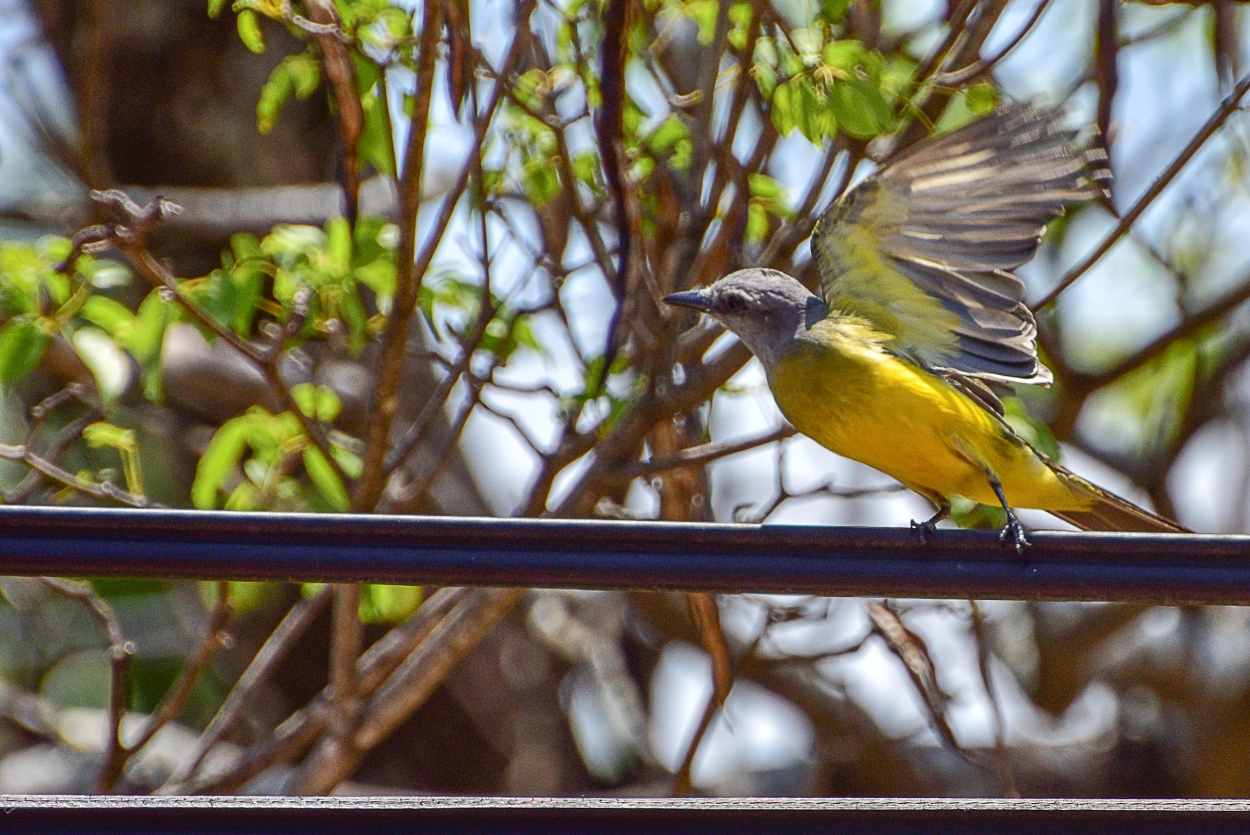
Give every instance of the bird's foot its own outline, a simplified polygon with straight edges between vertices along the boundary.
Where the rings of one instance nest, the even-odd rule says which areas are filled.
[[[938,522],[949,517],[950,511],[949,506],[940,506],[935,514],[922,522],[911,520],[910,525],[912,530],[918,534],[924,547],[928,548],[936,535]]]
[[[1014,513],[1008,510],[1007,515],[1007,522],[1000,535],[1000,540],[1004,547],[1013,547],[1018,555],[1024,556],[1031,545],[1026,536],[1022,525]]]
[[[936,533],[936,524],[929,520],[919,522],[915,520],[911,520],[910,525],[912,531],[918,534],[922,546],[926,548],[930,545],[932,538]]]

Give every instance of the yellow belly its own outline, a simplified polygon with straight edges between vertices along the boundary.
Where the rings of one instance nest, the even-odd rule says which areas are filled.
[[[1057,472],[1030,447],[1004,427],[997,418],[938,377],[867,342],[856,339],[821,323],[769,370],[769,382],[780,410],[797,429],[836,453],[872,466],[931,498],[960,496],[987,504],[998,504],[985,471],[987,467],[1000,481],[1012,507],[1064,510],[1086,509],[1088,502],[1074,495]]]

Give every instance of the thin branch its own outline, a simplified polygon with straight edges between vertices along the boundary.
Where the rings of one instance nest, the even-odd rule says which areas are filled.
[[[121,223],[93,226],[74,237],[74,251],[62,266],[71,264],[79,252],[93,253],[110,249],[118,251],[161,292],[171,298],[199,324],[246,359],[260,371],[284,410],[294,414],[304,433],[321,453],[344,486],[349,480],[331,451],[324,427],[302,411],[282,377],[278,364],[279,352],[272,346],[262,348],[244,341],[230,329],[220,324],[181,291],[177,278],[147,249],[146,240],[150,229],[167,216],[181,210],[177,206],[161,198],[141,207],[121,191],[111,190],[106,192],[92,192],[92,199],[123,219]],[[298,293],[292,315],[299,318],[302,303],[306,309],[308,297]]]
[[[320,50],[327,84],[332,92],[335,104],[335,116],[343,146],[340,157],[342,185],[345,207],[345,215],[350,225],[355,226],[358,214],[360,183],[358,152],[360,140],[363,134],[365,117],[357,86],[352,56],[347,47],[348,39],[343,31],[337,10],[332,0],[305,0],[309,19],[292,16],[290,20],[311,35]]]
[[[183,768],[173,774],[156,793],[161,794],[181,794],[180,787],[186,785],[212,749],[232,727],[245,708],[249,706],[259,687],[269,679],[277,665],[286,658],[289,652],[329,601],[333,593],[333,586],[323,586],[315,595],[301,597],[269,636],[242,674],[208,726],[198,739],[194,751]]]
[[[377,411],[385,402],[376,395],[382,390],[382,376],[387,367],[384,359],[375,394],[374,420],[371,425],[367,450],[377,457],[377,463],[371,468],[366,457],[366,466],[353,498],[353,506],[359,509],[375,507],[382,494],[387,476],[408,453],[397,450],[387,453],[387,441],[397,404],[395,398],[398,375],[386,385],[390,390],[389,413],[384,416]],[[427,235],[426,243],[412,267],[413,284],[412,295],[414,305],[420,283],[431,262],[461,195],[465,192],[473,166],[471,160],[463,165],[454,186],[449,190]],[[477,117],[473,147],[481,147],[506,86],[503,81],[518,63],[524,44],[529,40],[524,31],[519,28],[503,65],[496,75],[498,80],[484,109]],[[415,240],[405,249],[404,239],[405,229],[401,225],[401,243],[398,257],[401,271],[411,257]],[[533,9],[534,0],[524,0],[518,13],[518,20],[527,20]],[[402,355],[406,344],[408,330],[401,339],[397,333],[394,337],[399,347],[391,349]],[[394,306],[398,311],[398,294]],[[414,311],[408,311],[409,321]]]
[[[178,716],[185,707],[193,688],[215,653],[229,640],[223,631],[231,615],[231,607],[229,603],[229,581],[218,581],[217,586],[217,601],[206,625],[204,636],[198,648],[185,662],[179,678],[167,693],[155,711],[150,715],[133,740],[128,741],[126,748],[128,755],[140,750],[155,736],[158,731]]]
[[[985,632],[984,619],[977,601],[969,599],[973,636],[977,649],[979,672],[994,721],[994,764],[1003,796],[1017,798],[1021,796],[1010,760],[1010,752],[1006,744],[1004,734],[1004,721],[993,683],[990,649]]]
[[[417,240],[417,223],[422,197],[421,185],[425,166],[425,149],[438,55],[437,50],[442,34],[442,3],[428,1],[424,6],[414,97],[402,173],[398,183],[400,214],[400,238],[397,251],[397,274],[390,315],[383,333],[369,421],[366,431],[363,471],[352,498],[353,511],[364,512],[374,509],[384,490],[386,479],[386,458],[392,425],[399,406],[399,383],[406,363],[405,350],[408,342],[422,278],[416,262]],[[452,194],[444,202],[453,202]]]
[[[1164,353],[1178,340],[1191,336],[1201,329],[1225,316],[1250,298],[1250,274],[1237,286],[1198,312],[1185,316],[1182,321],[1128,357],[1108,368],[1091,375],[1079,377],[1076,383],[1084,390],[1093,390],[1102,387],[1143,366]]]
[[[1052,0],[1040,0],[1027,22],[1012,38],[1008,43],[989,59],[980,59],[962,69],[937,73],[933,79],[933,83],[943,86],[960,87],[988,73],[1020,44],[1036,25],[1050,4]]]
[[[366,753],[378,745],[427,700],[460,660],[526,593],[524,589],[473,589],[433,627],[426,637],[403,661],[362,707],[360,725],[348,750],[342,750],[324,742],[310,753],[291,782],[289,789],[298,794],[324,794],[353,773]]]
[[[235,791],[249,780],[275,764],[295,760],[319,740],[330,721],[331,697],[328,685],[306,705],[295,712],[227,769],[195,779],[168,783],[160,789],[162,794],[220,794]],[[424,642],[446,616],[469,596],[472,590],[446,586],[429,597],[414,616],[388,632],[364,653],[358,661],[358,692],[364,697],[375,692],[411,653]],[[331,595],[328,586],[318,598],[321,608]],[[274,642],[272,637],[262,650],[262,656]],[[270,667],[278,660],[272,655]]]
[[[682,467],[697,466],[784,440],[795,435],[797,431],[791,426],[785,425],[765,435],[731,442],[712,442],[684,449],[662,457],[620,468],[613,475],[623,482],[638,478],[645,478]]]
[[[1068,271],[1059,282],[1032,307],[1037,310],[1053,303],[1060,294],[1083,275],[1124,236],[1141,215],[1184,168],[1206,141],[1217,132],[1231,115],[1239,109],[1241,100],[1250,89],[1250,74],[1246,74],[1238,84],[1181,152],[1121,219],[1116,226],[1087,257]]]
[[[363,625],[359,616],[362,587],[358,584],[336,584],[334,588],[331,623],[328,689],[331,707],[327,743],[338,749],[349,746],[359,718],[360,699],[357,664],[363,640]]]
[[[88,583],[48,577],[40,577],[36,580],[54,593],[80,603],[97,622],[106,640],[106,653],[110,666],[110,691],[108,711],[108,735],[105,745],[104,760],[94,789],[98,793],[111,793],[120,778],[129,755],[121,739],[121,727],[127,704],[128,668],[133,648],[125,638],[119,621],[111,606],[99,596]]]

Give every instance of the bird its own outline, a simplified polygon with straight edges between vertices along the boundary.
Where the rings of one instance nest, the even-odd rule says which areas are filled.
[[[1053,375],[1037,356],[1035,318],[1024,302],[1025,285],[1012,271],[1033,258],[1046,227],[1067,205],[1106,194],[1110,175],[1106,152],[1062,127],[1060,110],[1011,102],[949,133],[923,139],[894,155],[832,205],[814,224],[810,245],[819,276],[820,296],[786,273],[760,266],[739,270],[706,286],[665,296],[666,304],[702,312],[735,334],[761,362],[779,410],[798,431],[841,456],[860,461],[896,479],[934,505],[936,512],[928,521],[912,523],[926,539],[950,513],[952,496],[1002,507],[1007,517],[1002,542],[1022,553],[1030,545],[1015,508],[1042,509],[1085,531],[1186,532],[1182,526],[1091,483],[1048,457],[1011,428],[993,385],[1050,383]]]

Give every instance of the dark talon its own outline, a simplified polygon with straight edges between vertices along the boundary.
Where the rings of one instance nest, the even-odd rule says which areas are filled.
[[[1007,515],[1007,523],[1000,535],[1000,540],[1004,547],[1013,547],[1018,555],[1024,556],[1031,546],[1025,534],[1024,528],[1014,513],[1008,510]]]
[[[931,542],[931,537],[936,536],[936,524],[929,520],[918,522],[912,519],[910,523],[911,530],[919,534],[922,545],[927,548]]]
[[[936,536],[937,523],[948,517],[952,508],[947,504],[943,503],[938,505],[937,512],[931,517],[923,522],[911,521],[911,529],[919,534],[923,546],[928,548],[932,541],[932,537]]]

